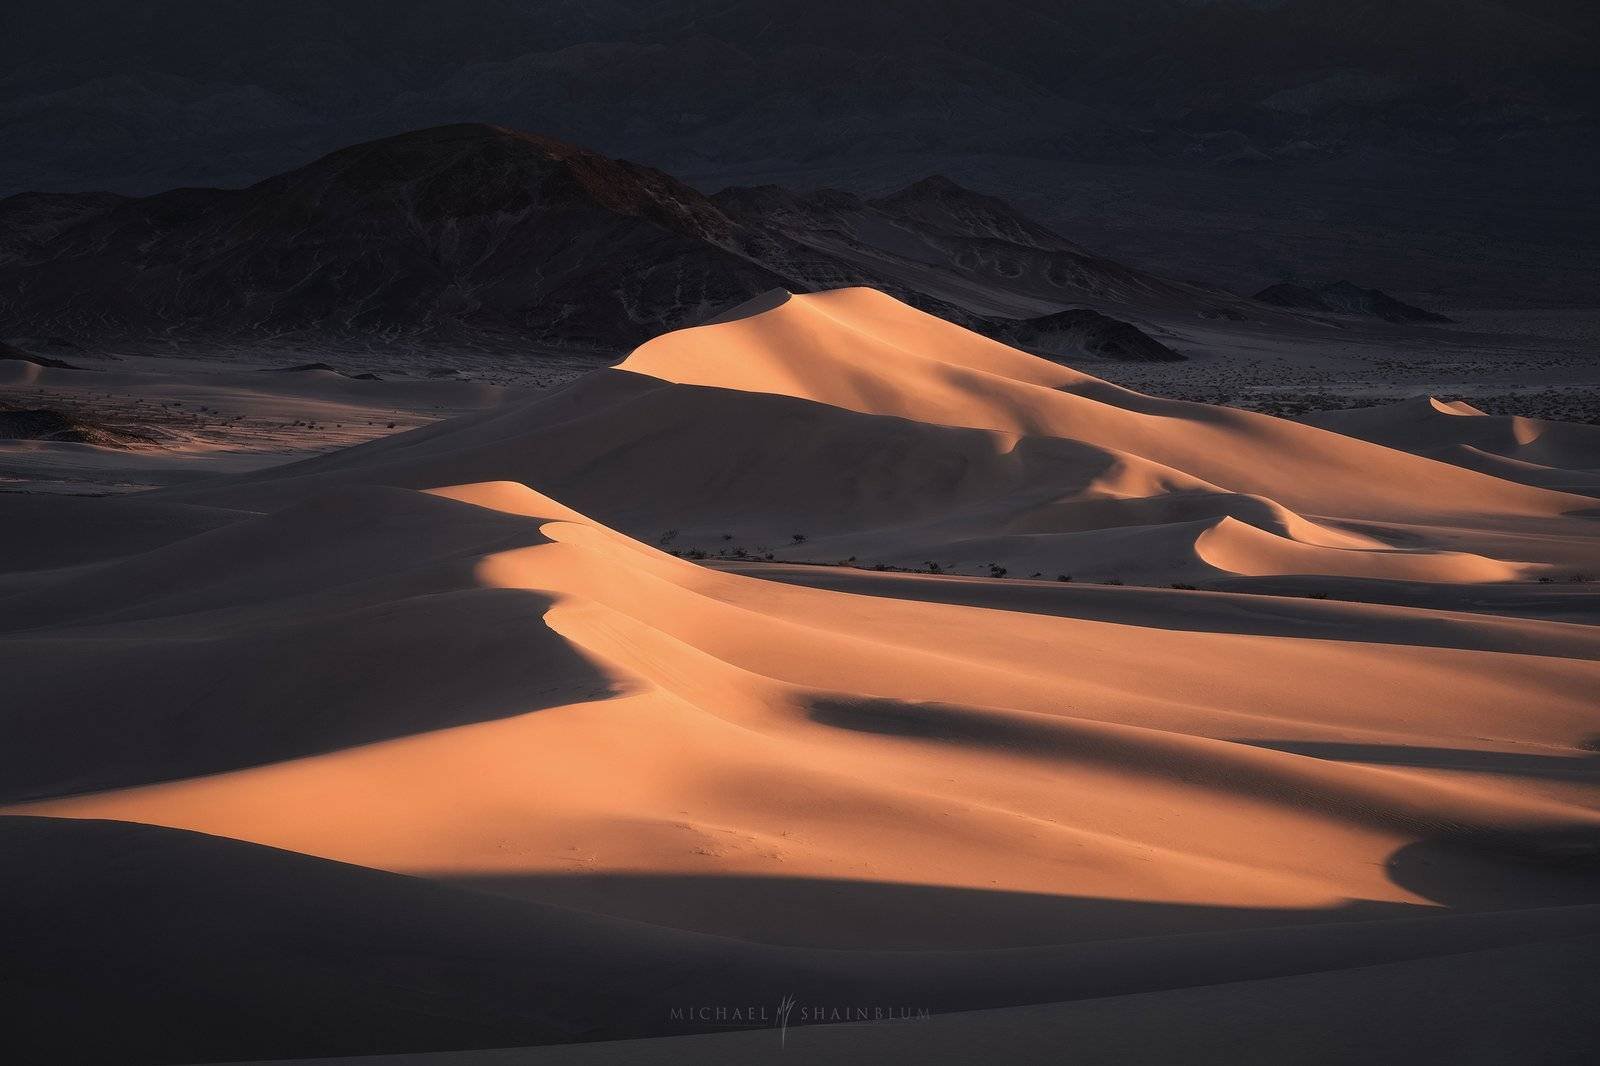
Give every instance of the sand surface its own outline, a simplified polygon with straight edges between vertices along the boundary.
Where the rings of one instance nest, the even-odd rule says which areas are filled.
[[[105,499],[14,498],[0,535],[0,665],[6,684],[0,827],[18,872],[5,886],[21,1042],[64,1061],[190,1062],[453,1051],[428,1063],[755,1061],[780,1051],[779,1003],[923,1011],[920,1022],[787,1033],[802,1061],[1058,1061],[1068,1047],[1102,1062],[1280,1060],[1308,1041],[1319,1061],[1582,1061],[1600,916],[1600,629],[1595,628],[1600,441],[1588,427],[1493,416],[1431,399],[1301,421],[1139,394],[978,337],[865,289],[767,299],[713,324],[664,336],[575,383],[301,462]],[[763,1010],[730,1023],[695,1011],[753,1005]],[[90,1031],[67,1022],[88,1008],[109,1020]],[[1445,988],[1452,1005],[1400,1005]]]

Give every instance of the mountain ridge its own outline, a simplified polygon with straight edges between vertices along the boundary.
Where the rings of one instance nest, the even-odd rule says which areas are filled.
[[[346,148],[243,189],[177,189],[144,198],[81,194],[26,194],[0,201],[0,303],[16,336],[62,334],[129,342],[207,337],[315,341],[346,336],[616,352],[775,287],[799,291],[868,284],[975,328],[994,329],[1092,302],[1109,310],[1245,308],[1236,296],[1134,270],[1083,249],[998,200],[936,175],[876,200],[830,190],[730,189],[709,198],[660,170],[605,156],[554,138],[481,122],[414,131]]]

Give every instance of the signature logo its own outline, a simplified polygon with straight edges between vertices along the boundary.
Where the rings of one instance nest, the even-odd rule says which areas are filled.
[[[792,994],[783,996],[777,1007],[777,1022],[780,1029],[780,1047],[786,1047],[787,1026],[790,1015],[796,1002],[796,998]]]

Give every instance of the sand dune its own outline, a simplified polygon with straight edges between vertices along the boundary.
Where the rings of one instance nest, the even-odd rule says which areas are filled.
[[[1592,494],[1600,487],[1600,427],[1515,416],[1490,416],[1462,401],[1443,401],[1425,395],[1385,406],[1315,413],[1304,418],[1308,424],[1525,484]]]
[[[1414,981],[1528,966],[1529,945],[1593,957],[1600,628],[1495,611],[1595,549],[1588,498],[1511,482],[1306,425],[1133,394],[963,332],[871,292],[853,291],[768,301],[652,343],[567,389],[289,466],[35,517],[68,525],[104,509],[112,535],[17,554],[0,578],[0,666],[7,679],[0,827],[28,875],[11,883],[31,1042],[58,1039],[65,996],[119,1018],[128,1061],[199,1061],[679,1036],[705,1029],[670,1009],[801,997],[954,1011],[1053,1003],[1063,1026],[1094,1024],[1091,1000],[1180,989],[1247,1011],[1258,994],[1305,1013],[1311,988]],[[1421,587],[1478,600],[1472,612],[1359,602]],[[1338,599],[1248,595],[1248,581],[1309,581]],[[1087,585],[1113,575],[1235,591]],[[93,1062],[106,1036],[82,1033],[60,1058]],[[870,571],[898,560],[940,562],[938,574]],[[1194,999],[1151,1006],[1178,1019]],[[950,1021],[958,1042],[984,1021]],[[203,1001],[206,1025],[180,1024]]]
[[[615,370],[596,374],[550,396],[254,476],[167,494],[171,500],[270,510],[319,487],[377,483],[416,488],[503,478],[529,484],[632,536],[689,550],[809,560],[979,573],[999,565],[1012,574],[1156,582],[1299,573],[1449,582],[1531,578],[1571,559],[1543,546],[1566,535],[1590,543],[1587,521],[1566,517],[1596,506],[1592,498],[1530,487],[1268,416],[1142,396],[969,333],[867,289],[802,296],[771,295],[715,324],[667,335],[641,347]],[[1340,527],[1349,522],[1442,526],[1458,531],[1448,545]],[[1268,534],[1242,546],[1251,534],[1215,524],[1228,517]],[[1513,556],[1495,535],[1528,533]]]

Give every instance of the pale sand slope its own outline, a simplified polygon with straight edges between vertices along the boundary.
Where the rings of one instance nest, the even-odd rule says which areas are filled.
[[[1462,401],[1449,402],[1423,396],[1384,406],[1312,413],[1304,417],[1305,423],[1526,484],[1589,494],[1600,492],[1600,426],[1520,417],[1490,416]]]
[[[664,336],[643,346],[618,367],[531,402],[257,475],[165,494],[171,500],[270,510],[321,486],[381,483],[416,488],[506,478],[529,484],[631,535],[684,550],[903,567],[987,574],[992,563],[1013,575],[1160,583],[1298,574],[1460,583],[1524,580],[1598,562],[1593,519],[1570,516],[1600,506],[1595,499],[1525,486],[1269,416],[1141,396],[987,340],[865,289],[759,302],[749,315]]]
[[[624,367],[505,413],[432,427],[283,471],[139,499],[172,536],[124,532],[117,555],[0,574],[0,671],[6,679],[0,794],[0,828],[19,875],[6,879],[8,988],[26,1023],[14,1039],[67,1061],[167,1062],[500,1046],[684,1034],[669,1007],[807,999],[956,1011],[1213,986],[1213,1009],[1254,1013],[1275,995],[1315,1025],[1337,1021],[1291,974],[1351,988],[1354,968],[1417,964],[1395,987],[1443,970],[1480,989],[1505,967],[1556,965],[1598,933],[1600,628],[1572,623],[1318,600],[744,563],[705,568],[629,537],[564,498],[477,473],[555,471],[551,479],[644,525],[734,507],[752,527],[786,528],[799,508],[847,538],[995,522],[1012,491],[1032,518],[1221,562],[1220,572],[1298,572],[1310,559],[1404,558],[1441,589],[1514,563],[1482,553],[1393,550],[1352,542],[1346,522],[1448,531],[1489,544],[1593,546],[1582,499],[1507,482],[1288,422],[1128,395],[1083,379],[1064,392],[1022,379],[1072,373],[966,337],[870,293],[795,300],[677,337],[728,338],[728,375],[755,374],[765,347],[787,351],[756,384],[832,389],[788,334],[798,307],[826,361],[838,296],[873,336],[944,353],[930,369],[904,359],[897,415],[849,410],[844,386],[825,399],[667,382]],[[1491,1059],[1544,1048],[1539,1012],[1507,999],[1519,1016],[1485,1037]],[[957,387],[972,389],[971,420],[1060,420],[1037,434],[911,420],[909,406],[928,399],[928,418],[961,415]],[[1172,518],[1167,496],[1258,500],[1244,518]],[[1132,505],[1070,480],[1110,461]],[[672,361],[644,346],[656,372],[701,373],[693,347]],[[1413,1044],[1437,1014],[1376,1019]],[[1258,462],[1249,495],[1228,482],[1242,458]],[[850,481],[852,453],[878,480]],[[1040,466],[1005,458],[1026,445]]]

